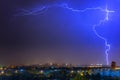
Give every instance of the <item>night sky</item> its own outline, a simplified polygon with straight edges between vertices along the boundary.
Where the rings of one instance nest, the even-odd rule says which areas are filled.
[[[108,41],[111,45],[111,49],[109,53],[109,58],[110,62],[112,61],[116,61],[119,66],[120,64],[120,31],[119,33],[120,27],[120,1],[118,0],[1,0],[0,3],[0,57],[0,63],[5,64],[36,64],[52,62],[62,63],[83,64],[95,64],[99,63],[102,64],[106,64],[104,51],[105,51],[104,41],[96,36],[92,30],[92,25],[96,24],[99,20],[104,18],[105,14],[105,13],[102,12],[98,10],[99,11],[88,11],[83,13],[79,13],[73,12],[64,8],[58,7],[57,6],[51,7],[46,11],[43,12],[37,15],[22,15],[22,9],[31,10],[33,10],[37,8],[41,8],[43,6],[51,6],[55,4],[59,5],[63,3],[67,4],[71,7],[75,9],[84,9],[89,7],[91,8],[101,6],[99,7],[105,8],[108,4],[108,8],[115,11],[115,13],[110,14],[109,19],[110,20],[106,22],[102,25],[97,28],[97,30],[100,34],[108,39]]]

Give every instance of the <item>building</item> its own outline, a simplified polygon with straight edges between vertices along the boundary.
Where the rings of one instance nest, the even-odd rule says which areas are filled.
[[[116,69],[116,62],[114,61],[112,61],[111,65],[111,69],[114,70]]]

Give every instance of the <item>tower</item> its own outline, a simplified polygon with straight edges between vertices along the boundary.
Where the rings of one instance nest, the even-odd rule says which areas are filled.
[[[114,70],[116,69],[116,62],[114,61],[112,61],[111,65],[111,69]]]

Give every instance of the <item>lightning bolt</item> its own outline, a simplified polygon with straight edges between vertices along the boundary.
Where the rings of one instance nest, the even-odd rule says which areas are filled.
[[[38,15],[45,12],[46,11],[50,8],[53,7],[59,7],[67,9],[73,12],[82,13],[87,11],[91,11],[98,10],[102,12],[105,12],[105,17],[96,24],[92,25],[93,29],[93,31],[97,37],[98,37],[103,40],[104,40],[105,48],[106,62],[107,65],[109,65],[109,61],[108,56],[109,58],[109,53],[111,45],[109,44],[107,39],[99,34],[96,29],[98,27],[105,23],[105,22],[109,20],[110,13],[116,12],[114,11],[109,10],[107,6],[106,7],[106,8],[99,7],[91,8],[87,8],[80,10],[69,7],[68,4],[53,4],[55,5],[44,6],[39,8],[35,8],[31,10],[21,9],[21,13],[20,13],[15,16],[19,16],[32,15]]]
[[[108,66],[109,64],[109,53],[111,46],[108,42],[108,40],[104,37],[97,33],[96,28],[102,24],[103,24],[110,19],[109,18],[110,13],[116,12],[114,11],[108,10],[107,6],[106,5],[106,9],[102,9],[102,11],[106,12],[106,15],[104,19],[99,21],[99,23],[94,25],[93,26],[93,30],[97,37],[98,37],[103,40],[104,40],[105,46],[106,62]]]

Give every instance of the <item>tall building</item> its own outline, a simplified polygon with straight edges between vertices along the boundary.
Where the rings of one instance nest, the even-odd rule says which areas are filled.
[[[114,61],[112,61],[111,65],[111,69],[115,70],[116,68],[116,62]]]

